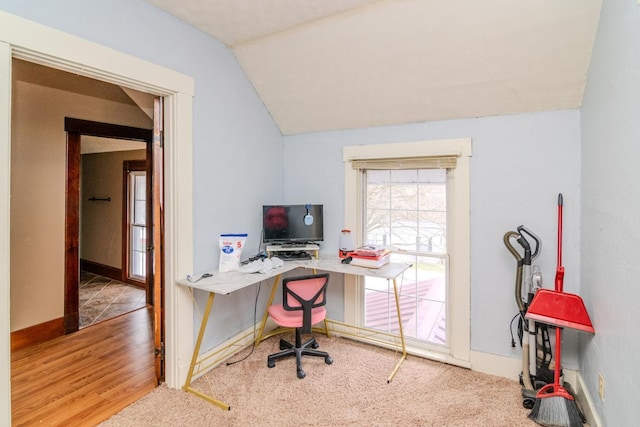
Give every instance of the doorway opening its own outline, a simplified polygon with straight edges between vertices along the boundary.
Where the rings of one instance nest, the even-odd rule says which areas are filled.
[[[152,208],[152,180],[146,178],[152,172],[152,130],[76,119],[67,117],[64,122],[67,135],[67,179],[65,229],[65,333],[77,331],[81,325],[97,318],[111,307],[120,315],[136,298],[128,293],[125,283],[130,282],[145,289],[147,302],[153,304],[147,268],[151,261],[147,243],[153,240],[151,227],[145,226]],[[81,320],[80,281],[88,273],[113,279],[116,283],[97,281],[97,291],[112,296],[104,299],[92,299],[98,304],[92,305],[83,300],[84,305],[89,305],[85,318]],[[82,141],[85,136],[125,140],[120,151],[110,151],[107,147],[82,155]],[[130,189],[130,172],[122,173],[129,165],[138,169],[134,175],[134,189]],[[122,244],[107,244],[123,237]],[[137,224],[132,235],[129,224],[133,222]],[[108,147],[110,143],[102,141],[94,144]],[[132,278],[130,272],[132,265],[137,274]],[[118,301],[123,295],[124,301]]]
[[[146,306],[149,287],[147,280],[147,200],[151,200],[147,195],[146,143],[142,142],[81,136],[81,160],[80,235],[79,328],[81,329]]]
[[[166,205],[163,211],[166,222],[166,246],[174,249],[168,252],[163,277],[153,278],[161,283],[153,289],[168,294],[166,311],[167,327],[173,330],[166,343],[155,343],[156,348],[166,348],[167,384],[171,387],[180,387],[186,375],[186,368],[182,369],[177,361],[182,357],[188,357],[193,310],[189,296],[172,286],[162,287],[162,280],[171,281],[193,268],[192,235],[192,146],[194,79],[189,76],[19,17],[7,14],[0,17],[4,28],[18,28],[22,31],[5,31],[0,41],[0,79],[6,87],[11,87],[15,69],[11,60],[24,60],[61,70],[162,97],[166,102],[167,119],[163,133],[167,135],[167,153],[164,161],[160,160],[166,169],[167,181],[165,187]],[[0,135],[0,160],[4,170],[13,173],[11,141],[16,129],[11,112],[21,102],[11,102],[14,91],[0,91],[0,121],[5,129],[12,129]],[[12,286],[1,292],[4,300],[16,302],[28,288],[16,288],[9,272],[23,272],[27,275],[37,272],[32,268],[20,269],[8,268],[17,259],[34,259],[29,256],[23,258],[12,248],[0,262],[0,276]],[[11,196],[11,184],[15,181],[6,173],[0,177],[0,193],[5,207],[0,215],[4,220],[0,230],[0,242],[10,247],[10,237],[21,234],[10,232],[9,209],[13,210],[16,201]],[[8,312],[4,320],[5,325],[10,325],[11,338],[20,327],[29,327],[29,316],[38,316],[46,321],[48,313],[41,310],[15,310],[16,317],[12,306],[11,319]],[[55,270],[56,277],[63,277],[64,254],[63,250],[53,257],[42,256],[38,261],[53,264],[51,269],[38,269],[50,275]],[[53,192],[50,187],[56,182],[49,181],[46,191],[32,198],[39,200],[48,195],[64,202],[64,190]],[[163,326],[165,313],[160,304],[154,304],[154,329],[159,330]],[[50,306],[54,298],[39,288],[35,295],[45,306]],[[0,363],[9,371],[10,359],[8,352],[0,352]],[[64,238],[64,230],[49,227],[45,233]],[[42,211],[47,219],[57,220],[48,204]],[[0,341],[6,349],[10,347],[10,336],[7,332]],[[63,329],[63,318],[55,318],[56,332]],[[40,113],[55,111],[48,104],[41,104]],[[2,414],[11,412],[8,405],[0,404]],[[90,112],[84,103],[75,105],[85,113]],[[165,351],[157,352],[156,360],[165,359]],[[26,120],[26,130],[32,130],[32,120]],[[60,50],[58,46],[75,46],[72,50]],[[32,301],[27,303],[27,308],[35,307]],[[22,96],[14,99],[22,102]],[[51,159],[48,155],[40,157]]]

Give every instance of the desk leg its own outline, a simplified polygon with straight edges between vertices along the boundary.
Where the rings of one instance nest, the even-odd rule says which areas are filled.
[[[256,340],[253,347],[257,347],[262,340],[263,336],[264,330],[268,316],[268,309],[273,302],[278,285],[280,283],[280,279],[281,275],[279,273],[275,278],[273,285],[263,316],[260,328],[257,335]]]
[[[230,406],[212,397],[202,393],[197,390],[192,388],[191,385],[194,369],[198,362],[199,354],[204,334],[212,308],[215,294],[210,291],[206,306],[194,350],[190,366],[183,390],[184,390],[202,398],[226,410],[230,410]]]
[[[395,300],[396,305],[397,317],[399,325],[399,333],[401,341],[402,349],[402,356],[398,362],[397,362],[395,367],[388,379],[388,383],[390,383],[394,377],[403,361],[405,360],[407,355],[406,350],[403,329],[399,298],[397,288],[397,284],[395,279],[393,279],[393,283]]]
[[[324,332],[327,337],[327,338],[331,338],[331,335],[327,319],[326,320],[326,316],[323,323],[324,325]]]

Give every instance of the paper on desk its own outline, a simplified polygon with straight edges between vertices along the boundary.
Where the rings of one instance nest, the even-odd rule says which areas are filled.
[[[271,271],[284,265],[284,261],[276,257],[271,258],[263,259],[253,261],[238,268],[237,270],[244,273],[261,273],[265,274]]]

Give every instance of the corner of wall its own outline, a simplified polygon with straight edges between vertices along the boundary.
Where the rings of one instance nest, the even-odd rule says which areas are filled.
[[[519,380],[519,376],[522,370],[522,362],[520,359],[504,356],[476,351],[470,351],[471,370],[514,380]]]

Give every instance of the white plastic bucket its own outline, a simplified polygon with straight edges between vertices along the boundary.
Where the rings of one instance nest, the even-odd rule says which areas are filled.
[[[225,272],[239,269],[242,250],[248,234],[221,234],[219,241],[220,252],[219,269],[220,272]]]

